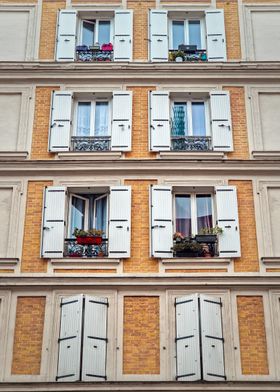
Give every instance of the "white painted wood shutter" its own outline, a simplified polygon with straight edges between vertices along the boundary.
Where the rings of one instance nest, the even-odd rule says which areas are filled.
[[[115,27],[114,32],[115,36],[114,43],[114,61],[132,61],[133,41],[133,11],[129,10],[115,10]]]
[[[58,61],[74,61],[75,59],[76,36],[77,16],[77,11],[73,9],[65,9],[59,11],[58,19],[57,36],[56,59]]]
[[[235,186],[218,186],[215,188],[216,194],[216,201],[217,221],[217,225],[223,229],[223,233],[219,235],[219,253],[220,257],[239,257],[241,256],[238,211],[237,191]]]
[[[172,187],[168,186],[157,186],[155,185],[151,187],[151,193],[150,197],[151,205],[151,253],[152,257],[165,258],[173,257],[172,247],[173,245],[173,230],[172,197]]]
[[[198,296],[197,294],[183,297],[175,298],[176,316],[176,372],[176,379],[179,381],[196,381],[201,379],[201,370],[200,347],[199,324],[199,319]]]
[[[109,258],[126,258],[130,257],[131,231],[131,186],[113,186],[110,188],[109,211]]]
[[[165,91],[154,91],[150,93],[150,142],[152,151],[166,151],[170,150],[171,146],[170,120],[170,111],[169,92]]]
[[[64,242],[65,218],[66,187],[62,186],[50,186],[45,188],[44,200],[42,229],[41,254],[42,258],[63,258]]]
[[[150,41],[150,60],[153,62],[157,62],[168,61],[168,15],[166,10],[151,10],[149,15],[150,19],[149,21]]]
[[[229,92],[225,91],[214,91],[210,93],[211,122],[212,128],[212,143],[214,151],[233,151],[233,139],[232,128],[231,113],[230,96]]]
[[[56,380],[61,382],[78,381],[80,377],[81,342],[82,328],[82,320],[83,298],[82,294],[77,296],[64,298],[61,301],[61,314],[60,333],[58,342],[59,344],[59,348],[58,367]]]
[[[132,127],[132,92],[128,91],[114,91],[113,94],[113,99],[112,122],[112,128],[111,149],[114,151],[131,151]]]
[[[227,61],[226,44],[225,28],[224,17],[224,11],[221,9],[214,9],[205,12],[206,18],[207,45],[207,53],[208,61]]]
[[[108,306],[109,306],[107,298],[85,296],[84,332],[83,345],[83,356],[82,381],[105,381],[106,378],[107,340],[107,330]]]
[[[53,152],[62,151],[68,151],[70,142],[71,115],[72,111],[72,92],[66,91],[54,91],[52,97],[51,120],[50,124],[49,141],[49,150]]]
[[[221,299],[215,297],[203,295],[201,293],[200,298],[201,336],[202,348],[202,356],[203,380],[208,381],[223,381],[227,378],[225,376],[224,359],[224,343],[222,325],[222,306]]]

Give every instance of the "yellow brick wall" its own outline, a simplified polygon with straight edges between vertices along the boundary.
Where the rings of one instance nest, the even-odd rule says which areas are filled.
[[[124,298],[124,314],[123,347],[123,374],[160,374],[160,350],[159,301],[159,297],[130,297],[128,296]]]
[[[11,373],[15,375],[36,375],[40,374],[41,358],[44,321],[45,309],[45,297],[18,297],[17,301],[16,318],[13,352],[12,369]]]
[[[28,185],[26,210],[24,232],[21,271],[24,272],[47,272],[47,260],[40,258],[41,225],[42,216],[43,196],[44,187],[52,185],[52,181],[29,181]]]
[[[239,326],[240,346],[241,358],[242,374],[247,375],[265,375],[269,374],[267,354],[267,347],[265,329],[265,324],[263,304],[263,298],[260,296],[237,296],[237,302]]]

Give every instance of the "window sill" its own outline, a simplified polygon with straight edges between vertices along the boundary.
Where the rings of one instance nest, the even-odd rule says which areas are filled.
[[[210,151],[201,152],[193,151],[194,152],[186,151],[163,151],[159,153],[158,158],[163,159],[189,159],[204,160],[208,159],[210,160],[212,159],[221,160],[225,159],[225,155],[224,152]]]
[[[179,258],[173,257],[175,258],[165,259],[161,259],[162,264],[171,264],[173,265],[174,263],[179,264],[189,264],[193,263],[203,265],[209,264],[214,265],[214,264],[223,265],[230,264],[230,263],[232,259],[230,258],[221,258],[215,257],[211,258],[201,257],[188,258],[180,257]]]
[[[263,264],[268,265],[276,265],[274,264],[279,265],[280,263],[280,256],[276,257],[262,257],[261,260],[263,263]]]
[[[105,151],[95,152],[78,152],[71,151],[67,152],[61,152],[57,154],[57,158],[59,159],[66,160],[100,160],[98,159],[107,160],[111,160],[120,159],[122,156],[122,152],[115,151],[103,152]]]
[[[26,160],[28,156],[28,152],[24,151],[14,151],[16,152],[8,151],[0,151],[0,160]]]
[[[50,259],[50,262],[55,265],[61,264],[62,265],[71,265],[75,264],[80,265],[84,264],[85,265],[90,265],[90,264],[94,265],[98,264],[102,265],[106,264],[107,265],[116,265],[120,263],[120,259],[106,258],[97,257],[95,258],[89,258],[83,257],[85,258],[79,257],[77,258],[73,257],[63,257],[65,258],[57,259]]]
[[[182,272],[191,273],[197,273],[201,271],[201,273],[228,273],[232,272],[233,267],[232,258],[220,258],[216,257],[210,258],[182,258],[184,257],[176,258],[175,257],[168,259],[160,259],[160,268],[162,272],[169,273],[184,273]]]
[[[275,159],[279,160],[280,158],[280,151],[252,151],[252,154],[253,158],[258,159]]]

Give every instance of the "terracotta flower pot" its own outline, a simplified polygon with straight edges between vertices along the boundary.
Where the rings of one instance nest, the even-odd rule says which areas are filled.
[[[77,244],[82,245],[100,245],[102,242],[102,237],[100,236],[91,236],[87,237],[76,237]]]

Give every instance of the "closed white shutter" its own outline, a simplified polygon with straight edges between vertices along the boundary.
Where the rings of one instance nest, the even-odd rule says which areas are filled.
[[[237,192],[235,186],[219,186],[215,187],[216,195],[217,225],[223,229],[223,233],[219,235],[219,255],[222,257],[240,257],[241,253],[240,248],[240,237],[239,228],[238,209]]]
[[[81,342],[82,319],[83,297],[82,295],[71,297],[61,299],[61,319],[59,341],[58,339],[59,347],[58,367],[56,380],[61,382],[78,381],[80,377]]]
[[[50,186],[45,188],[44,203],[43,210],[42,239],[41,254],[43,258],[63,258],[64,242],[65,214],[65,203],[66,187],[62,186]]]
[[[213,149],[216,151],[233,151],[233,141],[232,128],[231,113],[230,96],[229,92],[223,91],[214,91],[210,93],[211,120],[212,128],[212,139]]]
[[[170,121],[170,113],[169,92],[163,91],[155,91],[150,93],[150,142],[152,151],[166,151],[170,150],[171,146]]]
[[[131,229],[131,186],[114,186],[110,188],[109,213],[109,258],[126,258],[130,257]]]
[[[106,379],[107,334],[107,328],[108,298],[85,296],[84,332],[83,344],[82,379],[84,381],[105,381]]]
[[[176,312],[176,360],[176,379],[179,381],[196,381],[201,379],[200,350],[199,325],[199,319],[198,296],[197,294],[176,298],[175,302]]]
[[[150,31],[150,60],[153,62],[157,62],[168,61],[168,18],[166,10],[150,10],[150,27],[149,25]]]
[[[132,61],[133,41],[133,11],[129,10],[115,10],[115,28],[114,35],[115,33],[114,48],[114,61]]]
[[[49,137],[49,150],[54,152],[59,151],[69,151],[70,137],[71,118],[72,104],[72,92],[66,91],[57,91],[53,92],[52,101],[51,115],[51,119]]]
[[[222,381],[226,379],[224,365],[224,343],[222,325],[222,306],[221,299],[212,296],[200,295],[200,304],[201,326],[202,357],[203,377],[204,381]]]
[[[226,44],[225,28],[224,19],[224,11],[221,9],[216,9],[212,10],[206,11],[206,21],[207,43],[207,53],[208,61],[227,61]]]
[[[132,92],[126,91],[114,91],[113,94],[113,100],[112,123],[112,132],[111,149],[121,151],[131,151],[132,125]]]
[[[77,11],[72,9],[65,10],[60,10],[58,17],[57,37],[56,60],[59,61],[75,61],[76,32],[77,16]]]
[[[172,187],[168,186],[152,186],[150,200],[151,198],[151,253],[152,257],[165,258],[173,257],[172,249],[173,243],[173,233],[172,210]]]

